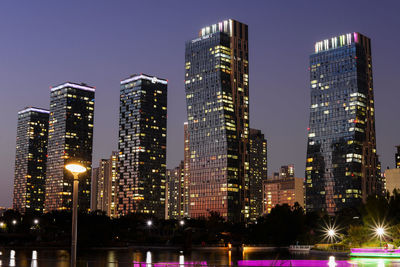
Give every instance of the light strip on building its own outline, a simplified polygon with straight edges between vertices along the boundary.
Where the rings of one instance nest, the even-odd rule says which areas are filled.
[[[79,89],[87,91],[95,92],[95,88],[90,87],[76,84],[67,82],[67,83],[62,84],[58,86],[51,88],[51,92],[61,89],[70,87],[71,88]]]
[[[20,114],[32,111],[35,112],[44,113],[49,114],[50,112],[48,110],[36,108],[30,107],[28,108],[27,108],[23,110],[18,112],[18,114]]]
[[[168,84],[167,83],[169,82],[166,80],[160,79],[154,76],[155,77],[148,76],[141,74],[142,75],[135,76],[121,81],[120,83],[123,84],[127,83],[141,79],[149,80],[150,81],[154,83]]]

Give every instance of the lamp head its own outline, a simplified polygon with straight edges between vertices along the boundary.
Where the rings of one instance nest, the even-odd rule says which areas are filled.
[[[65,166],[66,169],[72,173],[72,174],[77,175],[86,171],[86,168],[83,166],[79,164],[73,163],[71,164],[69,164]]]

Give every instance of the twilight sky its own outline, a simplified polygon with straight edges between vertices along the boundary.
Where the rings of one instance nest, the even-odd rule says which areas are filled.
[[[49,87],[66,81],[85,82],[96,87],[94,139],[94,166],[98,166],[98,160],[117,148],[118,130],[119,81],[134,73],[145,73],[169,79],[167,166],[172,169],[183,157],[183,123],[186,119],[186,111],[184,87],[184,42],[194,38],[202,27],[230,18],[249,24],[250,84],[250,127],[261,129],[268,140],[268,161],[269,175],[282,165],[294,162],[297,176],[303,177],[306,154],[306,139],[309,111],[309,91],[308,56],[313,53],[314,42],[337,35],[357,31],[372,38],[373,66],[376,116],[377,150],[384,168],[394,166],[394,146],[400,144],[400,82],[399,50],[400,38],[400,1],[347,1],[297,1],[232,1],[127,1],[117,0],[53,1],[16,1],[0,2],[0,174],[0,206],[11,206],[17,119],[17,112],[26,106],[49,107]]]

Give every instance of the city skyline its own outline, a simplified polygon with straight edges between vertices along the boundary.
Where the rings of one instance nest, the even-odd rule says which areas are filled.
[[[294,162],[297,174],[304,174],[309,101],[307,62],[313,43],[319,40],[353,31],[364,33],[372,39],[372,46],[376,111],[377,151],[380,156],[383,170],[388,166],[393,167],[394,146],[400,142],[394,138],[399,132],[398,126],[388,123],[395,120],[396,106],[391,104],[399,93],[395,91],[395,81],[389,79],[395,72],[387,62],[394,68],[397,61],[393,44],[398,37],[385,35],[391,27],[375,29],[364,20],[359,23],[350,23],[336,27],[332,25],[326,29],[317,29],[309,28],[303,31],[307,35],[300,39],[292,38],[285,39],[284,35],[265,33],[269,42],[265,43],[251,39],[250,68],[250,101],[251,105],[250,114],[252,118],[250,127],[260,128],[268,139],[269,163],[270,172],[286,162]],[[136,58],[132,55],[127,61],[121,62],[110,60],[112,64],[88,71],[94,64],[88,63],[93,55],[81,55],[84,69],[68,70],[72,65],[62,68],[65,72],[58,74],[51,70],[51,64],[46,63],[42,71],[34,70],[23,70],[33,76],[33,81],[26,87],[24,77],[19,80],[13,78],[19,65],[14,62],[3,73],[10,74],[2,77],[0,88],[11,88],[4,91],[19,102],[1,100],[2,113],[11,119],[2,116],[1,120],[6,126],[2,128],[1,141],[1,161],[0,170],[2,174],[0,184],[1,188],[0,205],[10,206],[12,197],[13,163],[15,152],[16,112],[25,106],[39,106],[48,109],[48,86],[65,80],[82,81],[97,85],[97,94],[96,106],[93,163],[108,155],[111,151],[116,149],[118,137],[117,130],[118,102],[118,78],[134,72],[145,72],[169,79],[171,94],[168,102],[176,104],[168,112],[168,168],[176,167],[183,158],[183,123],[185,119],[184,67],[182,63],[184,52],[184,41],[190,39],[199,28],[229,18],[233,18],[248,24],[251,30],[250,38],[264,32],[259,28],[266,25],[266,21],[260,24],[260,14],[254,18],[227,12],[223,14],[213,14],[208,17],[201,18],[197,16],[185,22],[191,26],[173,29],[183,38],[172,39],[174,45],[178,47],[177,52],[172,48],[173,68],[158,66],[154,60],[169,51],[161,46],[148,65],[132,64],[128,61]],[[289,61],[298,57],[295,67],[289,66],[283,71],[283,65],[276,64],[286,53],[290,53],[285,60]],[[279,42],[281,47],[273,53],[261,56],[263,52],[261,48],[270,45],[274,48],[274,42]],[[264,73],[266,69],[273,75],[279,73],[295,77],[293,84],[285,80],[283,75],[279,78],[268,77],[268,72]],[[51,56],[64,58],[73,50],[68,50],[64,47]],[[41,63],[47,61],[37,56],[29,56],[27,61],[37,60]],[[153,46],[149,48],[141,47],[147,56],[154,52]],[[72,64],[76,56],[65,60],[67,64]],[[269,65],[263,67],[261,60],[271,61]],[[285,109],[286,113],[278,115],[278,108]],[[124,53],[135,49],[123,46]],[[19,57],[12,53],[7,56],[15,59]],[[28,89],[17,92],[12,91],[23,87]],[[176,26],[179,22],[172,22],[164,30],[172,25]],[[151,40],[153,33],[145,38]],[[294,124],[289,129],[285,124]],[[111,70],[111,66],[118,66],[115,70]],[[350,12],[346,13],[346,18],[350,17]],[[117,101],[109,102],[110,97]],[[291,45],[284,42],[292,40]],[[368,24],[362,27],[362,22]],[[383,40],[386,36],[390,40]],[[165,56],[167,61],[171,57]],[[15,87],[9,85],[14,82]],[[289,101],[286,104],[282,99]]]

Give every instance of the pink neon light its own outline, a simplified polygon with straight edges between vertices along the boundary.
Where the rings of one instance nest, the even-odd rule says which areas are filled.
[[[242,260],[238,261],[238,266],[328,266],[329,261],[327,260]],[[351,265],[346,261],[342,260],[340,261],[335,261],[336,267],[349,266]]]
[[[351,253],[393,253],[400,254],[400,249],[388,249],[370,248],[351,248]]]
[[[357,44],[358,42],[358,33],[354,32],[354,40]]]

